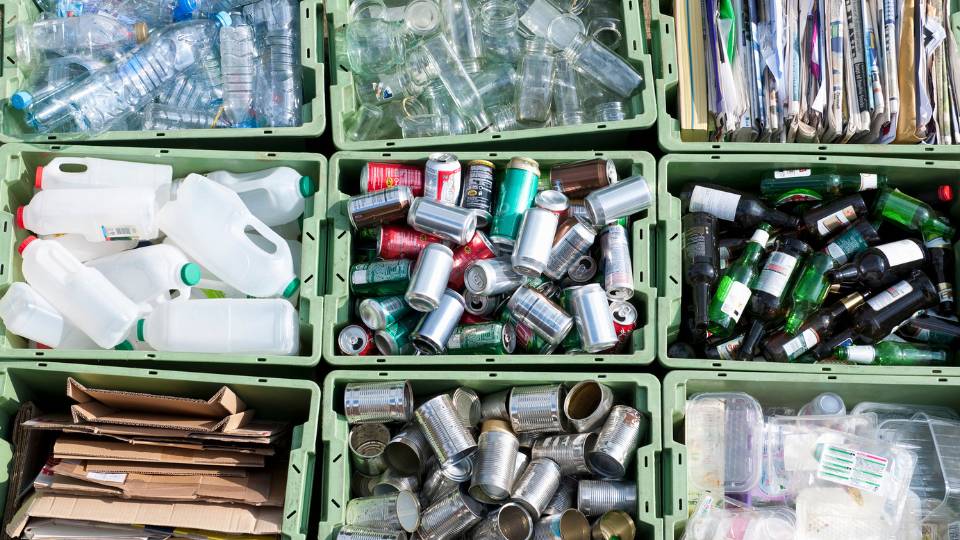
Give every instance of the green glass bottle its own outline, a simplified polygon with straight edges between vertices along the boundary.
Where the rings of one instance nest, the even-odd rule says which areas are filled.
[[[834,259],[829,255],[821,251],[813,254],[807,262],[797,282],[792,291],[792,305],[788,312],[784,329],[789,334],[793,335],[801,327],[808,317],[820,308],[830,288],[830,283],[826,276],[826,272],[834,268]]]
[[[766,248],[772,226],[762,222],[754,232],[741,257],[725,272],[718,285],[709,308],[709,314],[710,320],[708,330],[713,334],[720,336],[729,336],[733,331],[747,307],[749,301],[752,294],[750,284],[758,271],[760,263]]]
[[[857,175],[817,174],[812,174],[809,168],[792,170],[777,171],[761,180],[761,195],[769,200],[776,199],[789,192],[801,193],[806,192],[811,192],[822,198],[832,197],[885,187],[888,179],[884,176],[871,173],[861,173]]]
[[[909,230],[920,231],[925,240],[936,238],[953,238],[955,231],[948,221],[942,217],[927,204],[896,189],[883,189],[879,195],[874,208],[875,215]]]
[[[883,341],[871,346],[852,345],[844,347],[838,347],[834,352],[835,357],[840,360],[861,364],[899,366],[926,365],[942,365],[947,363],[948,354],[945,349],[924,345],[891,341]]]

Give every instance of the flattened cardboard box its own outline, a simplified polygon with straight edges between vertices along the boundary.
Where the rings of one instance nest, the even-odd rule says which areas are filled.
[[[69,414],[47,414],[27,421],[22,424],[25,428],[37,430],[61,430],[65,432],[78,433],[112,437],[132,443],[146,443],[151,439],[161,439],[166,440],[185,439],[202,441],[214,441],[222,443],[253,444],[267,445],[275,442],[289,427],[288,423],[265,420],[253,420],[243,427],[232,430],[228,433],[215,433],[137,426],[111,425],[99,425],[82,422],[76,423]]]
[[[54,457],[58,459],[141,462],[186,464],[225,467],[263,467],[265,458],[261,455],[232,452],[222,452],[200,451],[178,448],[136,446],[121,442],[72,438],[64,436],[59,438],[54,445]]]

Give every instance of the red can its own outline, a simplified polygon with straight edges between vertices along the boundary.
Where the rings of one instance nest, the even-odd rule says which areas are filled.
[[[361,171],[360,186],[363,193],[375,192],[398,186],[408,186],[416,198],[424,195],[424,172],[421,166],[391,163],[368,162]]]
[[[476,324],[490,322],[491,318],[478,315],[468,313],[464,313],[461,318],[459,324],[461,325],[472,324]]]
[[[461,166],[455,154],[438,152],[430,155],[425,167],[425,179],[424,196],[430,199],[444,202],[454,205],[459,204],[461,189]]]
[[[496,249],[485,233],[477,230],[471,240],[456,250],[453,255],[453,268],[450,275],[449,283],[449,287],[457,291],[463,290],[464,286],[464,273],[467,266],[474,261],[484,259],[496,258]]]
[[[343,354],[351,356],[365,356],[374,354],[375,346],[374,337],[372,332],[362,325],[354,324],[346,327],[341,330],[338,336],[338,344],[340,349]]]
[[[397,225],[383,225],[380,229],[377,239],[377,256],[383,260],[406,259],[416,260],[421,252],[429,244],[443,242],[440,238],[417,231],[410,227]]]
[[[636,328],[638,313],[636,307],[627,302],[620,301],[610,302],[610,310],[613,317],[614,325],[619,341],[618,345],[614,347],[614,351],[619,352],[623,350],[629,343],[631,334]]]

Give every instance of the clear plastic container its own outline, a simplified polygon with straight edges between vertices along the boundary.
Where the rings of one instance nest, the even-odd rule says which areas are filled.
[[[930,416],[935,417],[953,420],[960,420],[960,414],[955,410],[949,407],[930,405],[899,404],[895,403],[868,402],[860,402],[850,412],[850,414],[858,414],[871,413],[876,414],[880,423],[893,419],[910,419],[919,413],[924,413]]]
[[[764,416],[759,402],[747,393],[705,393],[691,397],[686,403],[685,425],[688,465],[688,481],[701,490],[713,492],[746,493],[756,486],[760,478],[762,462]]]
[[[791,508],[780,506],[757,508],[751,508],[730,499],[721,499],[715,504],[713,497],[705,497],[687,522],[685,531],[680,540],[726,540],[730,539],[745,540],[795,540],[796,516]]]

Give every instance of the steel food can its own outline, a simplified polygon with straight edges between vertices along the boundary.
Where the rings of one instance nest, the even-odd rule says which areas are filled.
[[[571,308],[580,338],[583,350],[589,354],[606,350],[619,343],[608,301],[607,296],[600,285],[594,283],[581,286],[569,288]]]
[[[493,217],[491,213],[493,201],[494,172],[495,168],[493,163],[485,160],[473,160],[468,163],[468,174],[463,184],[463,190],[460,203],[461,207],[473,210],[477,215],[478,227],[486,227]]]
[[[340,332],[338,336],[338,346],[343,354],[351,356],[365,356],[374,354],[374,337],[370,330],[360,325],[354,325],[345,326]]]
[[[508,302],[507,307],[517,321],[528,326],[550,344],[557,345],[562,342],[573,326],[573,319],[558,306],[541,293],[523,285],[515,291]]]
[[[603,255],[604,277],[604,288],[608,297],[612,300],[624,301],[632,297],[634,293],[634,284],[632,263],[626,229],[618,224],[606,226],[601,233],[601,244]]]
[[[618,336],[619,342],[617,348],[618,352],[628,346],[632,333],[636,328],[638,317],[638,313],[637,308],[628,302],[615,301],[610,303],[610,309],[614,322],[614,326]]]
[[[588,283],[596,276],[598,269],[598,265],[595,259],[589,255],[584,255],[576,259],[566,274],[573,282],[580,283]]]
[[[407,214],[407,221],[410,226],[417,230],[460,245],[466,244],[473,237],[476,230],[476,214],[469,210],[441,201],[436,201],[423,197],[414,200]]]
[[[507,293],[511,293],[526,282],[526,277],[516,272],[513,268],[512,262],[507,258],[498,258],[475,261],[468,266],[464,273],[464,283],[467,290],[476,295],[489,296]]]
[[[442,468],[437,461],[431,450],[431,452],[423,485],[423,496],[430,504],[434,503],[454,492],[459,489],[459,482],[451,479],[444,473]]]
[[[441,299],[438,308],[424,315],[420,321],[411,338],[415,348],[422,354],[442,354],[446,349],[446,344],[456,327],[464,312],[465,303],[463,298],[459,293],[447,288]]]
[[[403,164],[372,162],[368,162],[361,170],[360,180],[361,192],[366,193],[376,192],[399,186],[409,187],[413,196],[423,196],[424,190],[424,175],[423,170],[420,166]]]
[[[400,321],[412,311],[401,295],[366,298],[359,302],[357,309],[360,319],[367,328],[376,331],[381,330]]]
[[[460,417],[468,428],[475,426],[480,422],[480,399],[478,394],[473,390],[469,388],[461,386],[448,393]]]
[[[386,382],[356,383],[347,383],[344,394],[344,414],[349,424],[398,422],[409,422],[413,416],[413,398],[412,389],[407,381],[388,381]]]
[[[416,311],[425,312],[433,311],[439,306],[441,298],[446,289],[453,263],[453,251],[443,244],[429,244],[421,253],[412,272],[409,285],[404,297],[408,305]]]
[[[384,459],[390,467],[404,475],[419,475],[425,468],[427,461],[432,454],[432,449],[416,423],[407,423],[397,434],[392,437],[385,448]]]
[[[389,325],[382,330],[378,330],[374,335],[374,343],[381,354],[393,356],[411,354],[414,348],[411,341],[412,332],[420,322],[418,316],[410,316]]]
[[[497,419],[502,420],[508,420],[509,416],[507,408],[507,402],[510,390],[504,390],[485,395],[481,397],[481,421]]]
[[[464,287],[464,274],[467,267],[472,263],[479,260],[491,259],[497,257],[497,249],[482,231],[476,231],[472,239],[467,243],[456,250],[453,255],[453,267],[450,275],[449,286],[455,290],[462,290]]]
[[[572,429],[579,433],[591,432],[601,428],[613,405],[613,392],[608,386],[601,384],[594,380],[580,381],[568,392],[564,402],[564,412]]]
[[[398,225],[385,225],[380,227],[376,239],[377,243],[376,252],[379,257],[386,260],[399,259],[408,259],[415,260],[419,255],[421,251],[431,244],[443,242],[440,238],[418,231],[406,226]]]
[[[502,302],[502,296],[481,296],[473,293],[468,290],[463,294],[466,304],[465,308],[467,313],[472,315],[489,318],[495,313]]]
[[[627,512],[620,510],[613,510],[603,514],[599,520],[594,524],[591,530],[591,536],[592,540],[634,540],[636,533],[636,524]]]
[[[581,196],[593,191],[617,182],[619,178],[615,163],[610,159],[597,158],[589,160],[557,165],[552,167],[550,173],[551,182],[554,189],[568,196]]]
[[[481,521],[485,507],[458,488],[426,509],[423,514],[419,531],[421,540],[444,540],[456,538]]]
[[[637,505],[637,485],[632,482],[620,482],[596,480],[579,480],[578,491],[577,508],[587,516],[599,516],[613,510],[619,510],[631,512],[636,511]]]
[[[577,481],[569,477],[563,477],[561,482],[554,496],[544,511],[544,515],[548,515],[559,514],[570,508],[574,507],[576,503],[576,497]]]
[[[594,243],[596,235],[595,231],[585,223],[575,219],[571,219],[564,223],[555,236],[546,267],[543,273],[552,280],[560,280],[572,269],[577,261],[588,254]]]
[[[343,525],[337,533],[336,540],[407,540],[407,533],[401,530],[393,531],[389,531],[376,528]]]
[[[514,503],[507,503],[490,512],[486,518],[470,531],[469,540],[531,540],[535,521],[523,507]]]
[[[351,428],[348,439],[348,446],[351,462],[357,471],[366,475],[378,475],[387,469],[387,464],[384,458],[384,451],[390,439],[389,429],[383,424],[370,424],[357,424]]]
[[[550,459],[533,459],[514,486],[510,501],[521,505],[532,515],[540,516],[553,497],[559,486],[561,478],[560,467]]]
[[[618,405],[612,408],[600,432],[596,443],[588,455],[591,466],[599,475],[608,478],[623,478],[630,461],[635,454],[642,436],[647,429],[647,421],[643,414],[631,407],[623,405]]]
[[[442,201],[452,205],[458,204],[461,190],[461,166],[455,154],[438,152],[430,155],[425,166],[424,193],[425,198],[437,201]]]
[[[552,212],[559,217],[564,217],[569,206],[569,199],[562,193],[555,190],[545,190],[538,193],[535,197],[534,204],[538,207]]]
[[[514,431],[519,434],[530,432],[541,433],[557,433],[565,431],[565,419],[563,415],[563,402],[567,390],[561,385],[518,386],[512,389],[509,402],[509,413],[511,425]]]
[[[418,426],[433,450],[442,468],[450,464],[458,462],[472,455],[477,450],[477,443],[468,427],[461,421],[457,410],[449,396],[444,394],[435,397],[418,407],[414,415]]]
[[[546,437],[534,443],[531,453],[534,460],[544,458],[553,460],[560,468],[561,474],[565,476],[576,475],[590,475],[592,471],[587,461],[587,452],[593,445],[597,437],[597,433],[577,433],[575,434],[566,434]]]
[[[421,516],[419,499],[408,490],[384,495],[353,499],[348,502],[345,511],[345,525],[412,532],[416,531],[421,521]]]
[[[549,261],[551,249],[558,223],[558,216],[551,211],[540,208],[529,208],[523,217],[519,233],[513,249],[511,260],[515,271],[526,276],[537,276],[541,274]]]
[[[636,175],[619,182],[592,192],[584,200],[589,221],[598,228],[615,221],[620,218],[634,214],[650,207],[654,201],[646,179],[640,175]]]
[[[513,157],[509,163],[499,190],[490,233],[491,240],[497,245],[511,249],[516,240],[523,214],[531,207],[536,196],[540,173],[539,164],[532,159],[520,157]]]
[[[379,261],[368,263],[361,263],[353,265],[350,270],[350,291],[354,294],[365,296],[384,296],[400,294],[404,294],[409,284],[412,261],[404,259],[399,260]]]
[[[495,355],[512,354],[516,346],[516,339],[513,328],[509,325],[499,322],[490,322],[470,325],[464,325],[457,327],[447,342],[447,349],[450,354],[490,354]]]
[[[404,185],[380,191],[354,196],[349,198],[347,205],[347,212],[351,223],[355,229],[359,229],[402,220],[406,215],[415,199],[410,189]]]
[[[510,428],[508,423],[502,420],[486,420],[482,426],[482,431],[479,438],[477,456],[470,489],[471,496],[476,493],[496,501],[507,499],[510,495],[514,479],[516,457],[519,450],[519,442]]]
[[[379,495],[385,495],[405,491],[417,493],[420,487],[419,478],[417,475],[404,475],[394,470],[388,468],[378,477],[373,480],[370,488],[374,496]]]
[[[536,525],[534,536],[535,540],[590,540],[590,525],[586,517],[577,509],[569,508],[559,513],[543,517]]]

